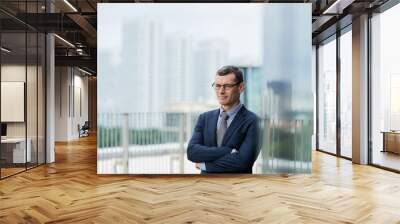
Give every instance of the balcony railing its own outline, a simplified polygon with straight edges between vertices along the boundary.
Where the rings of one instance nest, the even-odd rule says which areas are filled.
[[[99,114],[98,119],[98,174],[116,174],[120,173],[135,174],[182,174],[199,173],[200,171],[195,168],[195,164],[187,159],[186,149],[199,114],[191,113],[135,113],[111,114]],[[311,141],[310,137],[312,132],[312,122],[305,120],[281,120],[261,119],[260,126],[262,144],[260,154],[253,167],[253,173],[269,173],[282,172],[289,173],[298,172],[302,173],[311,171]]]

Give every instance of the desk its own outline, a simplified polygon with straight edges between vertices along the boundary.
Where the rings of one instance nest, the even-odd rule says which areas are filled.
[[[383,152],[390,152],[400,154],[400,132],[396,131],[397,132],[387,131],[385,132],[380,132],[383,133]]]
[[[7,162],[14,163],[20,163],[31,162],[31,146],[32,142],[30,138],[27,139],[28,144],[27,145],[26,155],[25,152],[25,138],[8,138],[4,139],[1,139],[2,148],[2,152],[1,153],[3,158],[5,158]],[[11,158],[11,153],[12,155],[12,161]]]

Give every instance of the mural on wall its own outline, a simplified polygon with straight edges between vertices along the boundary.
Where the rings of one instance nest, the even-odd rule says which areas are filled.
[[[98,137],[98,174],[157,174],[242,173],[311,172],[311,146],[313,97],[311,91],[311,4],[132,4],[105,4],[98,6],[98,119],[97,123]],[[240,105],[225,126],[222,143],[217,142],[222,121],[218,119],[219,110],[226,96],[224,90],[240,93]],[[245,79],[242,84],[233,82],[238,78],[232,74],[220,80],[216,75],[217,71],[227,65],[233,65]],[[206,131],[202,125],[213,128]],[[234,84],[226,88],[226,83]],[[208,115],[203,112],[214,111]]]

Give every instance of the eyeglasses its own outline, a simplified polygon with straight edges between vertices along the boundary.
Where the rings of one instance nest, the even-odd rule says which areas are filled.
[[[226,84],[222,85],[213,83],[212,86],[215,90],[221,90],[219,89],[224,88],[226,90],[230,90],[234,87],[240,84],[241,83],[230,84]]]

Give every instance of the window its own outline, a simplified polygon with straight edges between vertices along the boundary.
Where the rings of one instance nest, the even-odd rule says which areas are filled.
[[[350,158],[352,157],[352,34],[351,30],[341,35],[340,40],[340,123],[340,146],[341,156],[344,156]]]
[[[400,91],[400,63],[398,62],[400,49],[400,35],[397,24],[400,19],[400,5],[397,5],[380,14],[376,14],[371,20],[372,24],[372,51],[371,98],[371,112],[372,158],[372,163],[378,165],[393,169],[400,170],[400,131],[400,105],[399,101]]]
[[[0,63],[1,99],[3,99],[0,108],[1,114],[6,115],[1,118],[2,129],[2,140],[0,146],[0,179],[37,166],[41,164],[45,163],[45,62],[46,55],[45,50],[45,35],[20,23],[11,23],[15,19],[5,14],[0,13],[0,17],[11,22],[10,24],[2,23],[0,29],[0,38],[1,52]],[[45,1],[37,1],[33,2],[18,2],[18,13],[39,13],[43,12],[40,6],[44,5]],[[7,103],[18,103],[10,101],[11,95],[22,102],[16,107],[18,111],[10,109]],[[0,6],[15,5],[11,2],[1,2]]]
[[[319,118],[318,127],[318,149],[328,152],[332,153],[336,153],[336,42],[335,37],[330,38],[331,40],[319,46],[318,51],[318,58],[319,67],[318,76],[318,114]]]

